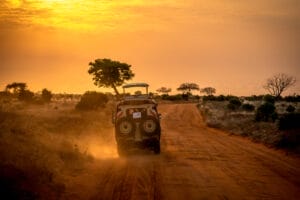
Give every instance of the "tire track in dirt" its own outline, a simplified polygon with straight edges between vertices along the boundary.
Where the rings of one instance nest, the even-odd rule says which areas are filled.
[[[98,160],[91,167],[86,170],[96,181],[90,183],[88,187],[94,188],[92,194],[86,195],[84,199],[115,199],[119,200],[136,199],[221,199],[298,199],[300,192],[299,182],[300,178],[300,161],[298,157],[287,156],[282,152],[268,148],[260,144],[256,144],[247,139],[229,135],[225,132],[206,127],[195,105],[191,104],[165,105],[159,105],[159,110],[162,114],[162,136],[161,141],[162,151],[161,155],[153,155],[146,151],[139,151],[134,155],[123,158],[118,158]],[[82,177],[82,183],[90,181]],[[83,195],[77,195],[79,200]],[[75,199],[76,195],[71,198]]]

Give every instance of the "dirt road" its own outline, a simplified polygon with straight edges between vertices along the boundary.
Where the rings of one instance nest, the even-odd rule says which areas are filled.
[[[195,105],[189,104],[182,104],[178,105],[160,105],[159,110],[162,114],[162,155],[142,154],[135,155],[127,158],[116,158],[97,160],[89,169],[82,172],[73,181],[64,198],[71,199],[187,199],[300,199],[300,159],[295,157],[287,156],[282,152],[270,149],[262,145],[253,143],[245,138],[230,136],[226,133],[206,127]]]

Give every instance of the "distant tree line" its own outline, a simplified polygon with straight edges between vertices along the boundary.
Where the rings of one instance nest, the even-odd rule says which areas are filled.
[[[42,90],[40,95],[38,95],[28,89],[27,84],[23,82],[14,82],[10,84],[8,84],[6,85],[5,90],[0,93],[2,97],[16,98],[17,99],[20,101],[30,103],[49,103],[51,100],[53,96],[52,92],[45,88]]]

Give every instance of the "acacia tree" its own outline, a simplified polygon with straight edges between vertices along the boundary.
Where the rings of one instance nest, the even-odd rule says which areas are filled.
[[[205,87],[206,88],[202,88],[200,91],[201,93],[205,93],[209,96],[214,94],[215,92],[216,94],[216,89],[212,87]]]
[[[20,82],[14,82],[12,83],[7,85],[5,89],[6,91],[11,92],[12,89],[13,94],[18,95],[21,91],[25,91],[27,87],[26,83]]]
[[[162,87],[156,90],[158,93],[166,94],[167,96],[170,91],[171,93],[171,88]]]
[[[176,89],[179,91],[182,91],[183,92],[182,97],[184,99],[188,101],[189,99],[190,94],[191,96],[191,91],[194,90],[199,90],[199,88],[198,84],[194,83],[183,83],[179,86],[180,87]]]
[[[11,89],[13,93],[20,101],[24,101],[29,102],[33,100],[34,94],[34,93],[27,89],[27,84],[22,82],[14,82],[12,83],[7,85],[5,89],[6,91],[11,92]]]
[[[179,91],[183,91],[181,92],[188,94],[189,92],[190,94],[192,90],[199,90],[199,88],[198,84],[194,83],[183,83],[176,89]]]
[[[267,79],[266,83],[263,87],[272,95],[276,98],[280,97],[281,94],[287,89],[292,86],[296,83],[296,79],[295,77],[286,75],[287,74],[279,73],[281,74],[277,74],[272,77],[268,79]]]
[[[109,60],[111,59],[97,59],[93,62],[90,62],[89,65],[90,67],[88,71],[89,74],[93,75],[94,84],[99,87],[109,87],[113,88],[118,97],[119,93],[117,89],[117,87],[122,85],[126,80],[130,80],[134,77],[134,73],[131,70],[131,65],[117,61]]]

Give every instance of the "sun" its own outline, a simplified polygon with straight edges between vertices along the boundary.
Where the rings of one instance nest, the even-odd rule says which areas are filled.
[[[16,8],[21,6],[22,5],[22,1],[20,0],[9,0],[8,2],[11,7]]]

